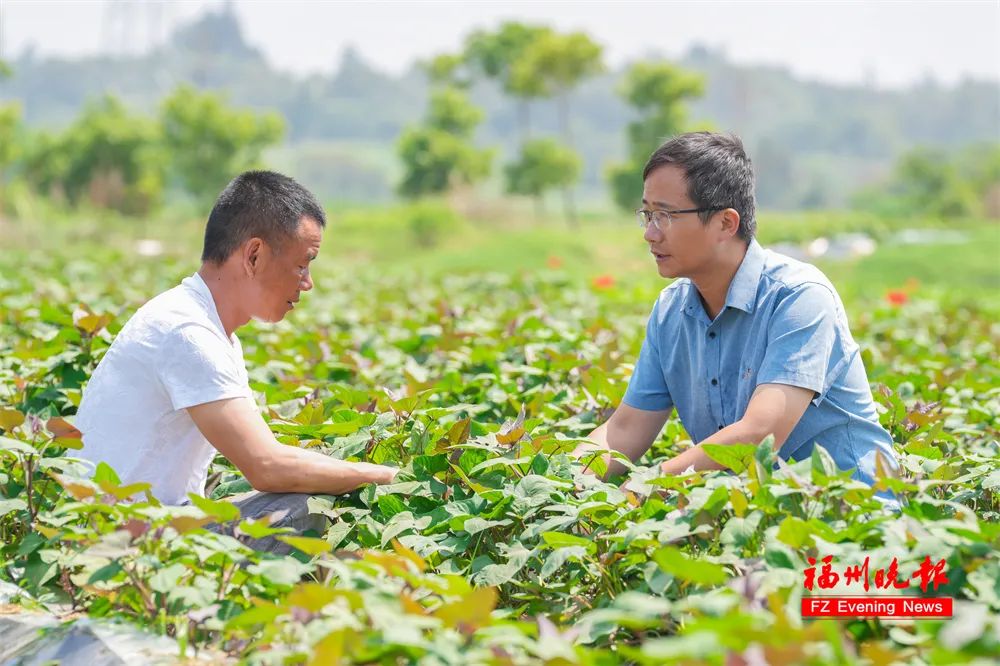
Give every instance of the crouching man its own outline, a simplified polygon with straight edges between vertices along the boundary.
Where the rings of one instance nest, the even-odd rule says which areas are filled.
[[[701,132],[673,137],[653,153],[645,167],[642,208],[635,212],[661,278],[678,278],[661,292],[648,320],[644,341],[622,405],[589,436],[597,447],[622,452],[635,461],[649,449],[674,407],[696,445],[662,464],[664,474],[723,468],[706,455],[701,444],[757,443],[773,433],[776,450],[783,459],[808,457],[817,443],[827,449],[840,469],[854,471],[854,477],[870,484],[874,481],[877,454],[882,456],[888,469],[897,467],[889,434],[880,425],[859,348],[852,337],[841,300],[831,282],[816,268],[762,248],[756,240],[754,173],[741,141],[735,136]]]
[[[200,270],[142,306],[120,331],[84,391],[76,422],[83,435],[82,457],[95,463],[103,461],[115,469],[124,483],[150,482],[152,494],[165,504],[185,504],[188,493],[204,494],[208,466],[218,451],[236,466],[256,490],[233,499],[246,519],[278,512],[277,526],[323,531],[325,518],[307,513],[306,502],[311,493],[342,494],[367,483],[385,484],[393,481],[395,470],[386,466],[340,461],[310,450],[279,444],[262,418],[252,398],[241,345],[234,331],[251,320],[279,322],[296,306],[302,293],[314,287],[309,268],[320,248],[326,215],[311,193],[290,178],[272,172],[254,171],[237,176],[222,192],[208,217]],[[250,543],[254,548],[287,553],[287,545],[270,538]]]

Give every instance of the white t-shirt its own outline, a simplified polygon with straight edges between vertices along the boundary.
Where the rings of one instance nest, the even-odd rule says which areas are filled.
[[[106,462],[117,472],[123,483],[150,482],[153,495],[166,505],[184,503],[189,492],[203,495],[208,467],[216,451],[196,427],[185,408],[222,399],[251,396],[241,345],[235,334],[227,338],[212,296],[203,279],[196,273],[174,288],[160,294],[141,307],[119,333],[86,386],[75,423],[82,433],[84,447],[77,455],[94,463]]]

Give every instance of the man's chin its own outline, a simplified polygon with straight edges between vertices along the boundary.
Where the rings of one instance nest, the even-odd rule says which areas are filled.
[[[278,315],[264,315],[256,314],[251,316],[252,320],[258,323],[267,324],[272,324],[276,323],[280,321],[286,316],[283,312],[282,314]]]
[[[658,272],[661,277],[665,279],[673,279],[679,276],[675,272],[662,265],[658,265]]]

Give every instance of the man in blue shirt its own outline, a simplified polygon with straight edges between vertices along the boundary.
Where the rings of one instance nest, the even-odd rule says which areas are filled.
[[[802,460],[820,443],[831,455],[839,468],[870,484],[874,481],[878,454],[888,469],[896,467],[891,438],[880,425],[858,346],[851,336],[842,302],[832,284],[817,268],[762,248],[755,239],[754,172],[739,137],[700,132],[681,135],[666,142],[651,156],[644,170],[643,208],[636,212],[661,277],[677,279],[662,291],[650,315],[641,352],[622,404],[608,420],[589,435],[598,446],[622,452],[634,461],[648,450],[674,407],[695,445],[661,465],[665,474],[723,468],[706,455],[701,444],[756,443],[773,434],[780,457]]]

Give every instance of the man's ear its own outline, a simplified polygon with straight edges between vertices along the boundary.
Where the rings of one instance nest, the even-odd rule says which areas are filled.
[[[728,208],[721,211],[722,232],[729,237],[737,235],[740,224],[740,216],[739,212],[732,208]]]
[[[264,243],[261,238],[255,237],[245,243],[243,247],[243,261],[244,269],[248,277],[253,278],[259,270],[264,249]]]

